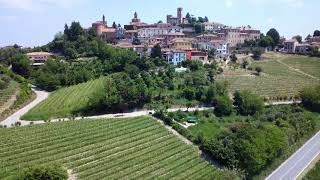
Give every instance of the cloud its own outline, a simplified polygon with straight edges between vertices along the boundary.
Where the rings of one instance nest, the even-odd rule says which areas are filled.
[[[79,3],[83,0],[0,0],[0,6],[4,7],[4,8],[23,9],[21,10],[31,11],[45,9],[51,6],[57,6],[63,8],[70,8],[75,4]]]
[[[225,4],[227,8],[231,8],[233,5],[233,1],[231,0],[225,0]]]

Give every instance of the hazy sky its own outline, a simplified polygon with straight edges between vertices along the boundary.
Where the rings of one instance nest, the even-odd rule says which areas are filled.
[[[220,22],[230,26],[249,25],[262,30],[263,34],[270,28],[274,27],[279,30],[280,34],[286,37],[291,37],[298,34],[305,36],[308,34],[312,34],[315,29],[320,29],[320,0],[157,0],[159,1],[151,0],[0,0],[0,46],[10,45],[16,43],[26,46],[33,46],[42,45],[52,40],[56,33],[63,30],[64,24],[79,20],[83,27],[89,27],[93,21],[100,20],[104,13],[109,25],[114,21],[121,24],[128,24],[133,15],[134,11],[138,12],[139,18],[148,23],[156,22],[160,20],[165,20],[167,14],[176,14],[176,8],[180,6],[184,8],[184,14],[189,11],[192,15],[199,16],[208,16],[210,21]]]

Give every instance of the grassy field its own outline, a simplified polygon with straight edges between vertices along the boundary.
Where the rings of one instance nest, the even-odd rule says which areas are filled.
[[[185,144],[174,135],[168,131],[158,122],[148,117],[140,117],[133,119],[121,119],[99,120],[91,121],[87,120],[66,122],[9,129],[0,129],[1,138],[0,143],[0,179],[10,178],[20,170],[25,167],[35,165],[45,165],[53,163],[61,164],[66,168],[73,171],[79,179],[165,179],[232,179],[227,171],[223,171],[219,170],[200,158],[197,148]]]
[[[307,74],[314,76],[319,77],[320,58],[316,58],[291,56],[280,55],[279,57],[275,56],[269,59],[261,61],[257,61],[251,64],[251,66],[253,69],[258,66],[262,68],[263,72],[261,76],[257,76],[250,74],[250,70],[245,73],[238,73],[238,75],[231,75],[219,76],[217,80],[223,81],[225,80],[229,82],[230,86],[229,87],[230,92],[233,92],[237,90],[249,90],[257,94],[272,100],[277,100],[281,97],[283,99],[289,99],[299,94],[299,93],[304,87],[320,83],[319,79],[309,77]],[[292,68],[299,68],[297,71]],[[230,74],[229,71],[225,73]]]
[[[320,176],[320,161],[318,161],[313,169],[310,170],[303,179],[304,180],[319,180]]]
[[[26,120],[47,120],[53,118],[67,117],[73,115],[75,115],[85,108],[87,107],[89,99],[96,92],[103,89],[103,82],[101,78],[96,80],[92,81],[74,86],[64,88],[54,92],[48,99],[41,103],[26,114],[22,118]]]

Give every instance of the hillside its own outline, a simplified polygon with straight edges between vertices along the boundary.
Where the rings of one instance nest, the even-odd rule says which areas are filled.
[[[266,98],[272,100],[288,100],[293,98],[297,96],[302,89],[309,86],[320,83],[318,70],[320,65],[320,58],[312,58],[304,56],[300,56],[282,55],[277,54],[275,55],[269,55],[266,59],[259,61],[255,61],[251,64],[249,69],[252,69],[253,71],[240,69],[236,70],[229,70],[225,71],[222,75],[218,76],[218,80],[223,81],[225,80],[229,82],[229,91],[233,92],[237,90],[248,90]],[[257,67],[261,67],[263,71],[261,75],[259,76],[254,75],[254,70]]]
[[[156,178],[167,179],[173,178],[180,179],[235,179],[234,175],[228,171],[221,171],[206,162],[200,158],[197,148],[186,144],[168,131],[159,122],[147,117],[141,117],[133,119],[87,120],[48,124],[40,126],[30,126],[22,128],[0,129],[0,132],[3,136],[0,142],[0,175],[0,179],[5,179],[11,177],[17,173],[23,168],[28,166],[37,164],[46,165],[53,163],[57,163],[72,171],[78,179],[126,179],[130,178],[137,179],[152,179]]]
[[[47,120],[53,118],[67,117],[70,116],[75,115],[84,109],[88,106],[89,99],[94,96],[95,93],[103,89],[102,78],[95,80],[91,81],[77,85],[64,88],[58,90],[54,92],[50,95],[48,99],[41,103],[26,114],[21,118],[27,120]]]

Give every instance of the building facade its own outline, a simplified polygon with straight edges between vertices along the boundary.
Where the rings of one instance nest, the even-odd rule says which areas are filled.
[[[49,58],[53,56],[53,54],[46,52],[31,52],[26,54],[29,59],[32,63],[33,66],[37,66],[45,64]]]
[[[284,52],[289,53],[295,53],[296,49],[296,47],[299,43],[298,44],[297,40],[293,39],[291,40],[287,40],[283,43],[284,45]]]
[[[170,51],[166,53],[165,52],[165,57],[167,61],[168,64],[178,65],[179,64],[186,60],[186,52],[181,50],[174,50]]]
[[[184,22],[183,13],[183,8],[179,7],[177,10],[177,16],[175,17],[172,15],[167,15],[167,23],[172,25],[174,26],[182,24]]]

